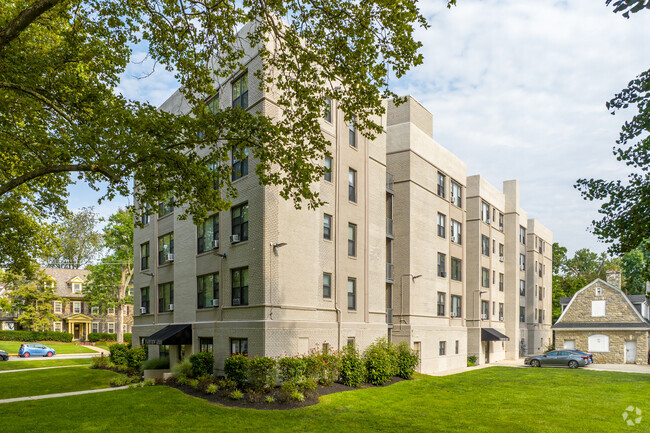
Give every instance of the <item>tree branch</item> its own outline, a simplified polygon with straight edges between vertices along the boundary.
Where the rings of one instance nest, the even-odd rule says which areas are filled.
[[[0,82],[0,88],[3,88],[15,90],[28,94],[34,97],[47,105],[55,111],[68,122],[73,125],[73,120],[55,103],[46,97],[35,91],[26,87],[17,84],[6,82]]]
[[[119,182],[122,178],[112,172],[105,167],[95,164],[75,164],[48,166],[39,168],[15,178],[6,183],[0,187],[0,197],[21,185],[29,181],[45,175],[64,172],[89,172],[100,173],[107,177],[111,182]]]
[[[11,21],[4,27],[0,31],[0,52],[27,27],[37,19],[41,15],[46,12],[54,6],[63,1],[64,0],[37,0],[28,7],[19,13],[18,16]]]

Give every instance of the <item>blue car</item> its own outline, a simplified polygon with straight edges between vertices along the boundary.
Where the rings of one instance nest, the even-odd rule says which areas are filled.
[[[51,357],[55,355],[55,350],[42,344],[38,343],[27,343],[21,345],[18,353],[20,357],[41,356],[47,357]]]

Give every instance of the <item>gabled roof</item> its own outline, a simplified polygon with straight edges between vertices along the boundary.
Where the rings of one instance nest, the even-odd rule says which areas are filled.
[[[55,292],[58,296],[72,298],[83,298],[83,293],[72,293],[72,289],[67,284],[71,282],[76,282],[85,283],[89,270],[71,269],[47,268],[42,268],[43,272],[54,279],[56,283],[55,288]]]

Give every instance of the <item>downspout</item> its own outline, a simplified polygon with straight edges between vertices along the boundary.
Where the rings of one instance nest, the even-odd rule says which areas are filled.
[[[340,116],[337,108],[336,113],[337,127],[336,154],[335,159],[336,163],[335,182],[335,214],[334,225],[335,229],[334,250],[334,271],[335,275],[334,294],[334,303],[337,319],[337,349],[341,351],[341,331],[342,313],[338,305],[338,292],[339,274],[338,245],[339,241],[338,236],[339,229],[340,205],[341,197],[339,196],[340,192],[340,181],[341,168],[340,147],[341,143],[340,136]]]

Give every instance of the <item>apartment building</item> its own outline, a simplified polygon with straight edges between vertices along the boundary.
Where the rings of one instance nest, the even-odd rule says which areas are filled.
[[[394,264],[395,288],[392,293],[393,318],[392,339],[396,342],[405,341],[420,354],[420,371],[426,373],[464,367],[467,359],[467,329],[465,325],[466,287],[465,261],[466,257],[466,165],[433,139],[433,116],[414,98],[409,97],[406,103],[397,107],[391,103],[388,108],[387,151],[387,165],[389,173],[394,177]]]
[[[190,220],[179,221],[172,201],[160,205],[157,213],[144,220],[144,227],[135,229],[135,255],[141,266],[135,276],[135,303],[139,305],[133,329],[133,343],[148,345],[150,357],[168,352],[172,363],[202,349],[214,352],[217,370],[221,370],[226,357],[233,353],[245,353],[251,356],[275,356],[299,354],[326,345],[337,350],[352,342],[362,349],[378,338],[387,336],[386,313],[386,244],[387,240],[386,137],[382,135],[371,142],[359,134],[332,102],[329,117],[322,120],[323,132],[330,142],[331,158],[324,162],[330,170],[315,188],[327,204],[316,210],[296,210],[292,203],[281,198],[277,186],[261,186],[254,171],[257,162],[251,155],[242,160],[233,159],[233,184],[239,193],[230,210],[215,213],[199,225]],[[213,100],[216,108],[232,105],[273,117],[280,115],[272,94],[260,90],[255,74],[262,66],[258,53],[250,49],[246,54],[241,75],[219,79],[220,86]],[[162,111],[181,112],[189,107],[177,91],[161,107]],[[386,126],[386,117],[375,120]]]
[[[526,297],[526,324],[527,336],[525,340],[521,338],[519,343],[523,342],[527,353],[541,353],[552,341],[552,232],[535,219],[528,219],[526,254],[527,269],[526,273],[529,290]]]

